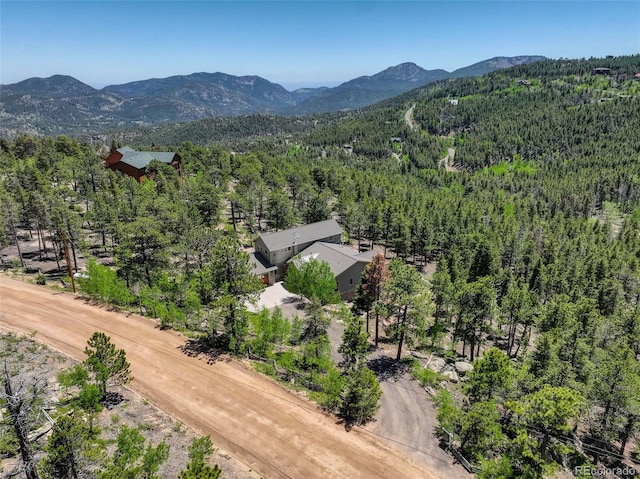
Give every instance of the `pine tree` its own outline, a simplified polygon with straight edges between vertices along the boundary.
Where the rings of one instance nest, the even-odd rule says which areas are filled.
[[[374,342],[377,348],[379,339],[379,330],[380,308],[375,308],[376,303],[380,303],[385,284],[390,276],[384,256],[378,252],[364,270],[360,295],[367,318],[366,332],[369,333],[369,316],[371,309],[375,309],[375,327]]]
[[[82,477],[86,460],[84,456],[89,444],[88,432],[76,416],[62,415],[56,419],[54,427],[45,447],[46,456],[39,466],[44,478],[49,479],[75,479]]]
[[[510,363],[508,356],[497,348],[494,347],[487,351],[481,359],[476,360],[473,364],[474,368],[467,376],[467,380],[464,384],[464,390],[468,395],[471,402],[486,401],[496,398],[505,397],[513,383],[514,377],[514,372]]]
[[[345,329],[342,338],[342,342],[337,351],[342,354],[342,366],[347,370],[351,369],[364,360],[368,351],[367,335],[363,330],[363,322],[361,318],[353,315],[348,309],[342,308],[339,313],[339,317],[345,324]]]
[[[209,436],[205,436],[195,440],[190,444],[188,453],[189,457],[189,462],[184,470],[180,472],[178,479],[220,479],[222,471],[217,464],[212,467],[207,464],[208,457],[214,452]]]
[[[354,425],[363,424],[373,418],[379,407],[379,399],[382,393],[377,379],[373,371],[372,371],[361,362],[347,373],[341,394],[340,417],[348,427]]]
[[[120,429],[116,439],[117,447],[110,464],[97,475],[98,479],[159,479],[157,473],[160,467],[169,458],[169,446],[162,440],[155,448],[150,444],[145,444],[145,439],[137,428],[131,428],[125,425]]]
[[[115,345],[110,341],[110,337],[101,332],[95,332],[88,341],[85,350],[87,357],[85,364],[89,370],[93,373],[103,399],[106,397],[108,385],[124,385],[128,383],[133,379],[130,370],[130,365],[126,358],[126,352],[122,349],[117,349]]]
[[[396,317],[396,333],[398,337],[398,348],[395,360],[400,360],[404,343],[407,338],[412,339],[412,334],[423,322],[426,316],[429,299],[426,284],[418,271],[413,267],[395,259],[390,266],[391,277],[386,284],[386,289],[389,305]]]
[[[259,292],[264,288],[264,284],[252,273],[248,254],[242,250],[242,246],[236,236],[224,235],[216,243],[212,251],[211,271],[216,273],[211,275],[213,286],[214,303],[223,320],[225,330],[229,337],[229,348],[237,353],[244,341],[248,328],[248,320],[246,308],[246,303],[256,299]]]

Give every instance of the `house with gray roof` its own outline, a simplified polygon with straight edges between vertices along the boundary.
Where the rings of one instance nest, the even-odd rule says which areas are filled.
[[[267,263],[263,256],[255,253],[249,253],[249,262],[252,268],[253,274],[260,277],[266,285],[270,285],[275,283],[275,275],[278,268],[277,266],[273,266]]]
[[[124,147],[111,152],[105,159],[105,166],[115,171],[120,171],[125,174],[134,178],[139,182],[143,180],[148,174],[147,168],[153,160],[173,166],[177,170],[179,175],[182,176],[181,157],[177,154],[173,152],[165,152],[137,151],[129,147]]]
[[[287,264],[291,261],[307,261],[311,259],[327,262],[336,279],[337,289],[344,299],[352,299],[355,294],[356,287],[360,284],[362,273],[367,264],[371,261],[376,252],[370,251],[359,253],[355,250],[342,244],[342,238],[343,230],[335,220],[331,219],[285,230],[261,235],[255,241],[255,252],[251,254],[251,263],[255,274],[261,277],[267,286],[283,279]]]
[[[287,261],[314,243],[321,241],[322,242],[340,244],[343,230],[335,220],[331,219],[285,230],[261,235],[255,240],[255,255],[261,255],[267,265],[278,267],[275,276],[276,281],[282,279]]]
[[[350,300],[355,296],[356,287],[360,284],[363,271],[377,253],[374,249],[360,253],[346,245],[321,242],[317,242],[300,252],[299,256],[295,257],[290,261],[306,261],[313,259],[327,262],[336,279],[337,288],[343,299]]]

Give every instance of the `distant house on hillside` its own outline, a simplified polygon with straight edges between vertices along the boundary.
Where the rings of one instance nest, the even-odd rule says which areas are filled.
[[[592,75],[599,75],[597,74],[604,75],[610,75],[611,73],[611,69],[609,68],[604,68],[600,67],[598,68],[594,68],[591,72]]]
[[[181,156],[173,152],[163,152],[137,151],[128,147],[124,147],[112,152],[105,158],[105,166],[115,171],[119,171],[134,178],[140,182],[150,173],[146,171],[149,164],[154,160],[173,166],[178,171],[178,175],[182,176]]]
[[[313,258],[320,262],[326,261],[335,277],[337,284],[337,289],[343,299],[349,300],[354,298],[356,287],[360,284],[363,271],[368,263],[370,263],[377,252],[372,250],[360,253],[350,247],[339,244],[316,242],[304,250],[300,253],[299,260],[304,261]]]
[[[459,102],[459,100],[454,98],[452,98],[448,100],[449,104],[453,106],[457,106]]]

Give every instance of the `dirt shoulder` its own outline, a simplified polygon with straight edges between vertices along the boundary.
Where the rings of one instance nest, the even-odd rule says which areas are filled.
[[[146,440],[155,447],[163,440],[169,447],[168,459],[159,468],[158,477],[166,479],[175,479],[188,463],[188,446],[197,436],[194,432],[151,404],[139,394],[125,387],[113,386],[109,391],[120,396],[120,402],[110,404],[94,417],[94,424],[104,442],[107,453],[111,456],[115,452],[117,435],[123,425],[138,429]],[[39,396],[42,405],[52,417],[56,417],[60,411],[59,407],[68,407],[64,402],[60,405],[60,400],[70,396],[61,387],[57,378],[60,373],[78,363],[68,357],[25,335],[13,335],[0,327],[0,363],[4,366],[5,360],[10,371],[17,373],[16,385],[22,381],[28,386],[37,378],[46,382],[47,387],[41,390]],[[258,479],[260,475],[251,473],[246,466],[220,451],[215,451],[211,458],[211,464],[217,464],[222,468],[224,479]],[[44,456],[43,447],[52,428],[41,413],[32,424],[35,431],[34,455],[38,463]],[[19,471],[21,464],[16,445],[15,455],[0,453],[0,478],[23,477]],[[89,460],[90,468],[101,460],[98,455]]]
[[[154,322],[137,316],[117,313],[94,307],[77,297],[28,284],[0,276],[0,327],[20,333],[38,332],[35,338],[76,359],[82,360],[85,342],[95,330],[105,332],[117,346],[126,349],[135,379],[130,387],[163,410],[200,434],[210,435],[215,445],[240,460],[248,468],[267,478],[383,478],[394,477],[431,479],[440,475],[384,441],[378,440],[355,428],[348,432],[331,417],[324,415],[313,404],[276,384],[237,361],[223,356],[212,360],[184,353],[187,340],[181,334],[157,330]]]

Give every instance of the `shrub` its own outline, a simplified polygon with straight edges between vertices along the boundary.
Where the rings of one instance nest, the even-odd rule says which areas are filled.
[[[80,287],[90,298],[116,305],[123,306],[130,304],[134,298],[123,280],[118,278],[116,272],[110,268],[106,266],[98,264],[94,258],[90,258],[87,264],[87,272],[86,277],[79,277],[78,280]]]
[[[428,368],[427,367],[423,368],[418,365],[414,365],[412,372],[412,376],[417,379],[422,386],[439,387],[439,383],[442,381],[447,380],[446,376],[443,375]]]

